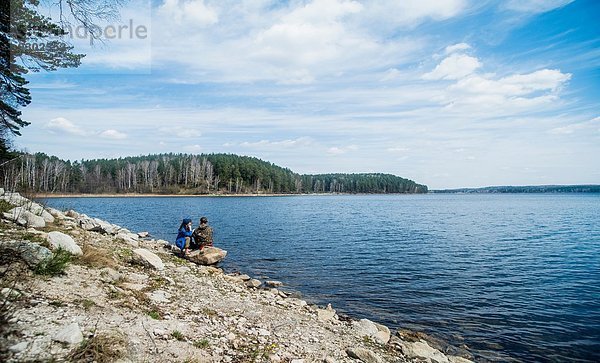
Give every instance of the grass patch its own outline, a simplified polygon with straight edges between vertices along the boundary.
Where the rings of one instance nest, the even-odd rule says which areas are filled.
[[[92,300],[88,299],[85,299],[78,301],[85,310],[88,310],[92,307],[96,305],[96,303]]]
[[[9,211],[15,207],[2,198],[0,201],[0,213],[4,213]]]
[[[79,257],[77,261],[81,264],[89,267],[96,268],[101,268],[108,267],[115,268],[117,265],[115,261],[111,256],[110,252],[94,247],[88,245],[84,245],[82,251],[83,255]]]
[[[100,333],[95,335],[91,338],[83,341],[80,346],[71,351],[68,357],[68,361],[73,362],[89,362],[106,363],[113,362],[125,356],[127,344],[125,339],[121,334],[113,333]]]
[[[49,305],[56,307],[62,307],[67,305],[62,301],[56,300],[55,301],[51,301],[50,300]]]
[[[201,310],[201,313],[206,316],[210,317],[214,317],[218,315],[216,311],[212,309],[205,307],[204,306]]]
[[[184,335],[179,331],[178,330],[174,330],[171,334],[172,337],[179,341],[184,341],[185,339]]]
[[[58,247],[53,253],[52,257],[47,259],[39,264],[35,267],[34,272],[39,275],[52,276],[56,276],[64,274],[65,269],[72,259],[72,255],[67,251]]]
[[[159,312],[155,311],[157,310],[151,310],[153,311],[149,311],[148,314],[152,319],[157,320],[161,320],[162,318]]]
[[[201,349],[205,349],[209,346],[209,342],[207,339],[203,339],[201,340],[195,341],[193,344],[194,347]]]
[[[43,237],[38,234],[30,233],[25,233],[21,235],[21,239],[30,241],[31,242],[37,243],[47,248],[51,247],[50,246],[50,245],[46,238]]]

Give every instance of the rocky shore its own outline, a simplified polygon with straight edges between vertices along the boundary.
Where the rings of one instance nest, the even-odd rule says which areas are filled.
[[[366,319],[356,320],[339,317],[331,306],[318,307],[285,292],[278,281],[260,281],[247,275],[229,274],[217,267],[200,265],[178,257],[169,242],[152,238],[143,233],[135,233],[116,225],[72,211],[64,212],[44,207],[21,196],[0,189],[0,248],[1,266],[0,321],[1,325],[0,361],[15,362],[71,361],[76,362],[321,362],[470,362],[466,358],[444,353],[417,335],[394,333],[384,326]]]

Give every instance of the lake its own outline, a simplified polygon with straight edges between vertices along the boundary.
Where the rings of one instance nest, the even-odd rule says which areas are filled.
[[[200,216],[207,216],[215,231],[215,245],[230,251],[222,267],[227,271],[240,271],[254,276],[282,281],[288,289],[300,292],[306,300],[322,305],[331,303],[338,312],[382,322],[392,328],[404,328],[424,332],[457,346],[466,345],[480,361],[600,361],[600,194],[534,194],[470,195],[429,194],[425,195],[307,196],[266,197],[54,198],[44,200],[48,205],[62,209],[72,209],[125,227],[133,231],[149,231],[153,237],[173,241],[182,218],[191,217],[196,225]]]

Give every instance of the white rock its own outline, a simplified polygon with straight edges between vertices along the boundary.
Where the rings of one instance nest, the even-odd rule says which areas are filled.
[[[227,255],[227,251],[214,247],[206,247],[201,250],[192,251],[186,258],[190,261],[202,265],[212,265],[217,263],[224,259]]]
[[[279,281],[269,280],[265,282],[265,285],[269,287],[279,287],[283,285],[283,283]]]
[[[59,210],[52,208],[49,207],[45,209],[50,213],[50,214],[56,218],[61,219],[65,219],[66,217],[66,215],[62,212]]]
[[[262,328],[258,330],[258,334],[261,336],[270,336],[271,334],[268,330],[264,329],[262,329]]]
[[[248,287],[252,288],[256,288],[260,286],[262,282],[256,279],[252,279],[247,281],[246,280],[245,285]]]
[[[83,342],[83,335],[79,326],[77,323],[72,323],[59,331],[54,335],[52,339],[59,342],[63,343],[72,344],[77,344]]]
[[[333,309],[329,303],[326,309],[318,309],[317,311],[318,319],[322,321],[328,321],[334,318],[336,311]]]
[[[19,353],[25,350],[28,346],[28,342],[24,341],[11,346],[8,348],[10,352],[15,353]]]
[[[361,361],[365,363],[383,363],[383,360],[373,352],[367,349],[361,348],[350,348],[345,351],[351,358],[359,359]]]
[[[428,359],[435,362],[440,363],[449,363],[448,357],[438,350],[429,346],[425,341],[421,340],[416,342],[411,342],[401,341],[400,345],[402,351],[407,357],[411,358],[415,358]]]
[[[292,358],[291,363],[305,363],[305,360],[303,359],[293,359]]]
[[[4,194],[4,188],[0,188],[0,196],[3,196]]]
[[[19,193],[15,192],[5,192],[0,198],[3,199],[9,203],[18,206],[20,206],[30,202],[27,198],[22,197]]]
[[[154,302],[157,303],[168,303],[170,302],[169,298],[171,297],[171,294],[165,291],[161,290],[156,290],[155,292],[145,294]]]
[[[79,256],[83,255],[81,248],[76,244],[72,237],[61,232],[53,231],[54,232],[49,232],[47,238],[49,242],[53,249],[61,248],[65,250],[74,255],[78,255]]]
[[[140,238],[145,238],[149,237],[149,232],[145,231],[143,232],[136,233],[138,234],[136,235]]]
[[[148,267],[158,270],[164,270],[164,265],[161,259],[157,255],[146,249],[139,248],[134,250],[133,251],[133,257],[134,261]]]
[[[101,279],[106,282],[112,283],[117,282],[122,279],[122,275],[118,272],[110,267],[106,267],[101,270]]]
[[[28,211],[23,212],[23,216],[27,223],[26,222],[27,227],[38,228],[43,228],[46,226],[46,222],[44,218],[40,216],[34,214]]]
[[[390,331],[386,326],[379,324],[373,322],[367,319],[362,319],[356,322],[353,322],[353,327],[357,333],[361,336],[366,336],[372,338],[376,342],[381,344],[385,344],[389,341],[391,336]]]
[[[474,363],[474,362],[468,359],[458,356],[448,356],[448,359],[450,363]]]

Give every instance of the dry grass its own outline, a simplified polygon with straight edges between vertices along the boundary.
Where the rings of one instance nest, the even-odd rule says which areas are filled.
[[[109,267],[113,268],[117,267],[117,263],[112,256],[112,254],[108,251],[87,245],[84,245],[82,249],[83,254],[78,260],[80,264],[95,268],[100,268]]]
[[[89,362],[106,363],[113,362],[125,356],[127,352],[127,342],[123,335],[119,333],[98,333],[91,338],[86,340],[78,347],[73,350],[66,359],[71,362]]]

